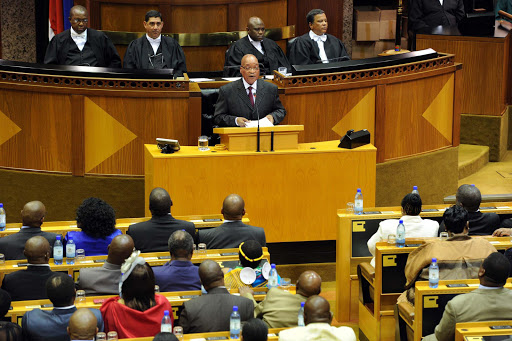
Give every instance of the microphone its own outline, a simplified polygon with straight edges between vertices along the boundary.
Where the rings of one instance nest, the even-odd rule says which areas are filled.
[[[254,109],[256,110],[257,116],[257,152],[260,152],[260,124],[259,120],[260,120],[259,112],[256,99],[258,98],[255,95],[254,97]]]

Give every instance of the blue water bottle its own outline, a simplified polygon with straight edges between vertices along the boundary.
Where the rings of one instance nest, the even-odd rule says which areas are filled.
[[[360,188],[358,188],[355,196],[354,205],[354,213],[360,215],[363,213],[363,196]]]
[[[68,241],[66,245],[66,264],[75,264],[76,249],[76,245],[74,242],[72,237],[70,236],[68,236]]]
[[[230,316],[230,338],[233,339],[239,339],[240,337],[240,332],[241,320],[240,316],[238,312],[238,306],[233,306],[233,311],[231,315]]]
[[[399,220],[399,223],[397,227],[396,238],[396,246],[402,248],[400,247],[405,247],[405,227],[403,223],[403,220]]]
[[[0,231],[4,231],[6,226],[6,216],[5,209],[3,207],[3,203],[0,203]]]
[[[54,263],[57,265],[59,265],[63,263],[63,246],[60,235],[56,235],[56,240],[54,244],[53,251]]]
[[[430,266],[429,267],[429,287],[432,288],[436,288],[438,287],[439,277],[439,269],[436,258],[432,258],[432,262]]]

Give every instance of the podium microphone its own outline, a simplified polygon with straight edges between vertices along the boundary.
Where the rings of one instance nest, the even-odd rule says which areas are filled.
[[[254,96],[254,109],[256,110],[257,116],[257,152],[260,152],[260,124],[259,120],[260,120],[258,107],[257,106],[256,96]]]

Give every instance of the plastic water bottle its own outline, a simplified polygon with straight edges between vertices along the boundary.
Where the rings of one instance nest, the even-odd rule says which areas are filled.
[[[432,288],[436,288],[438,287],[439,277],[439,269],[436,258],[432,258],[432,262],[430,266],[429,267],[429,287]]]
[[[68,241],[66,245],[66,264],[75,264],[76,246],[71,236],[69,236]]]
[[[397,227],[396,238],[396,246],[399,247],[405,247],[405,227],[403,223],[403,220],[399,220],[399,223]]]
[[[278,286],[278,276],[275,264],[271,264],[271,269],[269,275],[267,286],[270,289]]]
[[[56,238],[53,249],[54,263],[57,265],[59,265],[63,263],[63,246],[60,235],[57,235]]]
[[[233,311],[231,315],[230,316],[230,338],[233,339],[239,339],[240,337],[240,332],[241,320],[240,316],[238,312],[238,306],[233,306]]]
[[[355,196],[354,205],[354,213],[359,215],[363,213],[363,196],[359,187]]]
[[[0,231],[4,231],[6,226],[6,216],[5,209],[3,207],[3,203],[0,203]]]
[[[416,194],[420,195],[419,194],[418,187],[417,186],[413,186],[413,189],[411,193]]]
[[[305,302],[301,302],[301,306],[298,313],[298,326],[300,327],[305,326],[304,317],[304,308]]]
[[[172,333],[173,331],[172,321],[170,317],[169,312],[170,311],[166,310],[165,309],[161,324],[161,332],[165,332]]]

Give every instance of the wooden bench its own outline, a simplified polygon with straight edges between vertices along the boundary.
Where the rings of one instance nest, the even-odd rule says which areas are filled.
[[[474,322],[457,323],[455,333],[455,341],[490,341],[507,339],[506,338],[496,336],[507,336],[512,339],[512,319],[507,321],[496,321]]]

